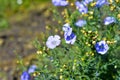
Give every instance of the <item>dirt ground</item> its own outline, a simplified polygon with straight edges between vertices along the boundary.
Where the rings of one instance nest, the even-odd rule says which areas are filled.
[[[14,75],[15,74],[16,66],[17,66],[16,63],[17,57],[16,59],[16,54],[22,57],[22,58],[26,58],[34,54],[36,51],[35,47],[34,47],[32,42],[34,41],[36,37],[41,37],[41,33],[45,33],[45,28],[46,24],[48,24],[51,20],[50,14],[47,7],[51,5],[44,6],[40,5],[42,6],[39,6],[34,9],[27,12],[22,12],[18,14],[11,16],[9,20],[9,24],[10,28],[2,31],[0,31],[0,80],[17,80]]]

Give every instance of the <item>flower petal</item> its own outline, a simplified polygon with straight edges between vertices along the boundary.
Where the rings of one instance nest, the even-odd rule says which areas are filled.
[[[52,2],[54,5],[55,6],[67,6],[68,4],[69,3],[65,0],[52,0]]]
[[[78,20],[75,24],[76,26],[81,27],[85,25],[86,23],[86,21],[84,20]]]
[[[49,36],[48,39],[48,41],[53,39],[53,36]]]
[[[60,36],[59,35],[55,35],[54,38],[56,39],[60,39]]]

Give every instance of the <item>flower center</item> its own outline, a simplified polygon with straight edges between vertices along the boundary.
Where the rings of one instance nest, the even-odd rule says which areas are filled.
[[[57,42],[55,41],[50,42],[54,45],[56,45]]]
[[[103,50],[104,50],[104,44],[101,44],[100,49]]]

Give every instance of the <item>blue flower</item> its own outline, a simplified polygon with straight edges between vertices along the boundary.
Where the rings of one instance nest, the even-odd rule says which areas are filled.
[[[116,22],[116,19],[113,17],[106,17],[104,20],[104,24],[107,25],[112,24],[110,23]]]
[[[68,4],[69,3],[65,0],[52,0],[52,2],[54,5],[55,6],[67,6]]]
[[[67,23],[63,25],[64,37],[67,44],[74,44],[74,43],[76,40],[76,36],[72,31],[72,29],[68,23]]]
[[[21,76],[21,80],[30,80],[30,74],[26,71],[24,71]]]
[[[75,4],[77,8],[79,11],[79,12],[83,13],[87,13],[88,11],[87,5],[86,7],[82,2],[76,1]]]
[[[35,71],[37,67],[36,65],[31,65],[28,70],[28,72],[29,74],[35,72]]]
[[[54,35],[56,36],[49,36],[46,42],[46,46],[51,49],[53,49],[60,45],[61,42],[60,37],[59,35]]]
[[[76,26],[81,27],[85,25],[86,25],[86,20],[78,20],[75,24]]]
[[[63,25],[63,31],[66,33],[64,34],[70,35],[72,33],[72,29],[68,23],[67,23]]]
[[[74,44],[74,43],[76,40],[76,35],[72,32],[70,35],[66,34],[64,36],[65,40],[67,44]]]
[[[87,6],[87,4],[88,4],[94,0],[84,0],[83,3],[83,4]]]
[[[108,51],[109,48],[105,41],[99,41],[101,42],[97,42],[95,45],[96,50],[98,53],[103,55],[104,54]]]
[[[97,0],[96,5],[96,7],[100,7],[106,4],[108,4],[107,0]]]

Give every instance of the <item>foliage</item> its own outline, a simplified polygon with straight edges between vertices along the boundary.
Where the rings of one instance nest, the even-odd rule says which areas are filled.
[[[34,80],[120,80],[120,61],[119,57],[120,47],[120,32],[119,34],[120,28],[120,12],[119,14],[120,9],[119,7],[120,1],[114,0],[116,1],[111,2],[111,0],[109,2],[109,4],[105,4],[100,7],[96,7],[96,0],[94,0],[87,4],[88,9],[88,13],[82,13],[75,8],[74,2],[69,2],[70,5],[64,6],[60,7],[56,6],[53,11],[55,18],[53,19],[59,23],[57,27],[53,27],[59,29],[57,30],[63,33],[61,34],[57,33],[62,36],[61,37],[61,44],[55,48],[51,49],[47,46],[46,45],[47,37],[51,36],[50,34],[46,34],[45,36],[45,40],[41,43],[37,40],[33,43],[38,50],[36,54],[34,55],[37,55],[36,58],[38,61],[36,62],[37,68],[35,72],[30,75],[34,77]],[[67,27],[63,26],[65,22],[66,25],[66,23],[71,24],[66,26],[71,29],[72,27],[72,30],[76,36],[77,36],[75,41],[73,44],[69,43],[68,44],[66,43],[68,39],[65,37],[69,37],[67,34],[66,36],[66,32],[67,31],[62,31],[62,28]],[[104,54],[99,53],[96,49],[95,45],[101,41],[105,41],[109,48]],[[75,24],[77,20],[78,20],[81,19],[86,20],[87,24],[81,27],[76,26]],[[104,21],[107,16],[111,16],[115,18],[115,21],[112,22],[108,21],[109,25],[107,25],[103,24],[107,21]],[[103,50],[104,46],[103,44],[100,48]],[[62,12],[56,10],[60,10],[58,9],[62,8]],[[70,34],[70,41],[71,40],[73,39]],[[64,37],[63,35],[64,32]]]
[[[2,30],[8,28],[8,24],[7,20],[3,18],[4,19],[0,19],[0,30]]]

